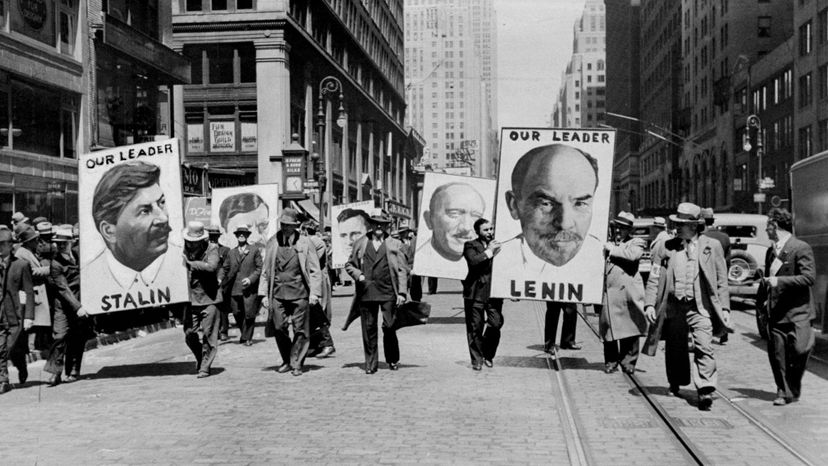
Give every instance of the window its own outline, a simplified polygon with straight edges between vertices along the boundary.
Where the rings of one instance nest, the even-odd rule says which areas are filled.
[[[812,24],[810,20],[805,23],[799,27],[799,50],[800,56],[802,56],[810,54],[812,50]]]
[[[811,72],[799,77],[800,97],[799,106],[804,107],[810,105],[812,97],[812,85]]]
[[[188,45],[183,46],[183,55],[191,60],[191,84],[226,84],[251,83],[256,81],[255,46],[251,43],[237,43],[235,44]]]
[[[76,158],[78,101],[73,96],[26,82],[12,80],[8,85],[0,83],[0,147],[21,151],[57,157]]]
[[[187,150],[188,154],[255,152],[257,148],[257,114],[255,105],[242,103],[235,105],[200,107],[186,107],[185,115],[187,138]]]
[[[185,7],[186,11],[190,12],[193,11],[201,11],[202,9],[202,0],[186,0]]]
[[[818,82],[819,90],[819,99],[825,99],[828,95],[828,65],[823,65],[819,67],[819,84]]]
[[[763,38],[771,37],[771,16],[758,16],[758,37]]]
[[[828,42],[828,8],[825,8],[818,13],[818,42],[821,46]]]
[[[799,129],[799,159],[803,159],[809,157],[813,153],[811,127],[812,126],[808,125]]]

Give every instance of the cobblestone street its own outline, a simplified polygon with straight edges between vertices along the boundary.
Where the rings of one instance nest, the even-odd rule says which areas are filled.
[[[263,326],[257,327],[255,345],[246,348],[232,339],[222,344],[210,379],[196,379],[193,359],[184,344],[180,327],[87,352],[81,381],[52,388],[35,381],[0,398],[5,421],[0,425],[0,456],[5,464],[178,464],[201,463],[236,464],[451,463],[476,464],[579,464],[569,437],[582,443],[587,464],[681,464],[689,461],[621,374],[603,374],[600,344],[582,320],[577,331],[585,349],[558,353],[563,372],[552,371],[551,359],[542,352],[542,304],[506,301],[504,333],[494,368],[476,372],[470,369],[458,282],[440,281],[440,293],[425,298],[434,305],[430,324],[400,330],[401,370],[392,373],[383,362],[374,376],[364,374],[359,325],[347,331],[334,330],[337,353],[330,359],[308,358],[303,377],[275,373],[279,360],[274,342],[263,338]],[[819,402],[828,394],[825,367],[815,362],[805,379],[803,401],[785,408],[771,407],[773,386],[763,344],[756,340],[749,314],[738,314],[739,331],[727,346],[719,347],[722,394],[756,413],[776,431],[782,432],[811,458],[820,459],[819,434],[828,428],[828,408]],[[665,397],[662,354],[655,358],[641,357],[639,377],[674,416],[690,426],[709,461],[721,464],[751,463],[798,464],[786,452],[766,442],[719,399],[710,413],[700,413],[694,406],[693,391],[684,387],[684,400]],[[335,327],[340,326],[351,297],[335,297]],[[29,365],[32,380],[45,379],[41,361]],[[568,406],[564,406],[556,377],[564,377]],[[709,426],[717,426],[715,438],[704,438]],[[566,422],[568,408],[573,413],[574,429]]]

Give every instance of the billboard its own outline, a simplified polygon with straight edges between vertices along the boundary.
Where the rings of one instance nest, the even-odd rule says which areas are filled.
[[[516,128],[503,128],[501,136],[500,168],[498,178],[495,239],[503,244],[499,254],[494,256],[491,295],[495,297],[565,302],[601,304],[604,268],[603,246],[607,239],[615,133],[607,130]]]

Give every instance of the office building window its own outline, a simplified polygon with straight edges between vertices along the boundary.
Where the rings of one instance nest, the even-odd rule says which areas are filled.
[[[810,20],[805,23],[799,27],[799,50],[800,56],[811,54],[813,41],[812,33],[812,23]]]
[[[811,72],[799,77],[800,96],[799,106],[804,107],[810,105],[813,93],[812,92],[812,85]]]
[[[812,153],[812,135],[811,126],[809,125],[799,129],[799,159],[803,159],[809,157]]]
[[[76,158],[78,99],[68,94],[27,82],[12,80],[8,84],[0,83],[0,147],[20,151],[57,157]]]

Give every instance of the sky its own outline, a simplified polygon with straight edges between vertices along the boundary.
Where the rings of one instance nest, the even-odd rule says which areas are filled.
[[[497,34],[498,46],[498,111],[497,122],[498,126],[548,126],[563,72],[572,54],[573,24],[583,11],[584,0],[494,0],[498,24]]]

